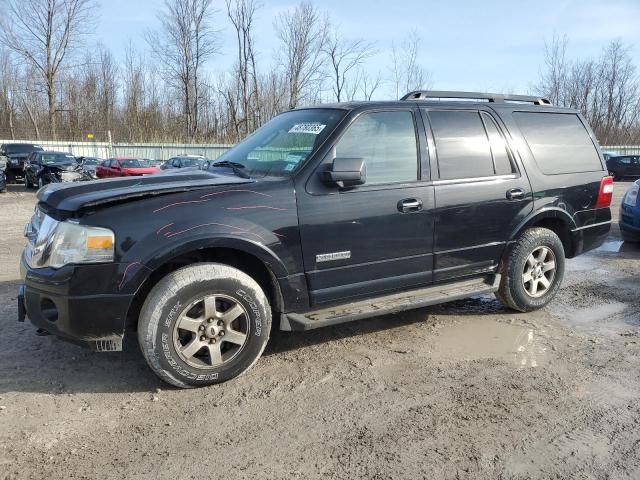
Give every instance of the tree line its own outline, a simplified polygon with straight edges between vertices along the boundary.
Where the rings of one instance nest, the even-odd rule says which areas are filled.
[[[615,39],[604,47],[597,58],[569,58],[567,54],[568,40],[566,36],[555,36],[552,40],[545,45],[545,56],[539,82],[535,89],[536,93],[549,99],[553,104],[577,109],[582,113],[591,126],[601,145],[625,145],[638,144],[640,140],[640,83],[637,70],[630,53],[630,47]]]
[[[89,131],[103,137],[108,130],[118,141],[219,142],[236,142],[279,112],[306,104],[371,98],[387,79],[385,71],[372,76],[367,73],[365,62],[378,53],[376,44],[362,39],[347,39],[333,21],[310,1],[304,1],[284,11],[273,20],[273,29],[278,45],[272,61],[266,62],[257,52],[254,26],[263,4],[257,0],[230,0],[214,5],[212,0],[166,0],[157,13],[159,28],[144,32],[146,49],[139,49],[130,40],[121,59],[117,59],[105,45],[88,48],[95,25],[96,6],[92,0],[4,0],[5,9],[0,36],[0,136],[11,138],[58,139],[83,139]],[[397,91],[429,86],[429,77],[417,58],[420,37],[414,31],[393,54],[394,75],[387,80],[395,83]],[[223,49],[234,54],[235,60],[230,71],[212,73],[210,66]],[[235,45],[220,45],[220,28],[231,28],[234,33]]]
[[[303,105],[333,101],[370,100],[383,91],[395,93],[396,98],[411,90],[431,87],[431,73],[419,61],[421,38],[415,31],[385,47],[388,52],[385,69],[372,73],[370,60],[380,54],[381,44],[347,35],[329,16],[309,0],[294,5],[273,18],[273,34],[277,46],[271,56],[258,53],[255,28],[263,4],[256,0],[168,0],[157,10],[158,28],[144,32],[144,47],[138,47],[130,40],[121,59],[103,45],[92,46],[97,10],[94,0],[3,0],[4,12],[0,22],[0,138],[81,140],[93,132],[96,140],[106,140],[107,130],[117,142],[235,143],[279,112]],[[601,143],[637,143],[640,82],[628,48],[618,41],[608,44],[597,59],[569,59],[566,38],[555,38],[546,46],[544,64],[534,92],[549,98],[554,104],[579,108],[591,124]],[[221,53],[233,54],[234,62],[228,71],[212,72],[212,65]],[[230,28],[235,42],[222,46],[220,29]]]

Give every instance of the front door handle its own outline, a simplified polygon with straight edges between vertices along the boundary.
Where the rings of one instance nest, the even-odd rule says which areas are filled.
[[[525,197],[525,193],[523,189],[517,188],[513,188],[515,189],[511,189],[506,192],[506,198],[509,200],[521,200]]]
[[[422,210],[423,205],[421,199],[411,198],[407,198],[409,199],[400,200],[397,205],[398,210],[403,213],[415,212]]]

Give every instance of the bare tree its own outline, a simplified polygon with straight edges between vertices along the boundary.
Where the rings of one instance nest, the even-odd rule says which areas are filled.
[[[560,37],[555,34],[550,42],[545,42],[545,48],[544,69],[541,73],[541,83],[545,85],[545,96],[554,104],[560,104],[564,103],[564,97],[566,88],[569,65],[567,65],[566,52],[568,41],[566,36]]]
[[[360,39],[349,40],[343,37],[336,27],[329,34],[324,45],[323,51],[328,58],[332,88],[335,98],[339,102],[343,100],[343,93],[350,73],[364,62],[368,58],[376,53],[373,44]],[[356,93],[357,85],[352,85],[352,96]]]
[[[431,78],[429,73],[420,65],[418,60],[420,49],[421,39],[416,31],[412,31],[399,45],[392,43],[391,62],[391,82],[395,90],[397,98],[410,91],[428,88],[431,83]]]
[[[83,39],[91,30],[92,20],[91,10],[93,3],[89,0],[6,0],[6,11],[0,35],[0,42],[34,66],[42,78],[46,86],[48,102],[48,117],[50,134],[55,137],[56,125],[56,83],[59,74]]]
[[[566,58],[567,39],[555,37],[550,44],[546,44],[544,67],[540,75],[540,80],[535,89],[536,93],[546,97],[555,104],[580,110],[590,124],[601,143],[626,142],[636,132],[640,115],[640,82],[636,68],[631,59],[629,48],[616,41],[611,42],[603,51],[599,59],[578,59],[570,60]]]
[[[381,85],[382,81],[382,76],[381,72],[377,72],[376,76],[372,77],[364,71],[359,71],[359,79],[358,83],[360,90],[363,99],[367,101],[371,101],[376,92]]]
[[[236,70],[238,87],[237,96],[240,103],[241,123],[239,127],[241,135],[244,136],[252,130],[259,121],[252,116],[255,111],[253,105],[256,100],[258,87],[256,61],[253,30],[254,18],[258,5],[255,0],[226,0],[227,14],[235,29],[237,41],[237,59]]]
[[[288,108],[295,108],[303,98],[307,90],[321,81],[325,59],[323,52],[327,39],[329,21],[308,1],[304,1],[293,9],[280,14],[273,24],[281,44],[279,50],[279,61],[284,69],[284,73],[289,82],[288,91],[289,95]]]
[[[185,138],[192,140],[196,137],[198,130],[199,91],[202,81],[202,69],[205,64],[218,50],[216,38],[217,34],[211,26],[213,12],[211,0],[165,0],[165,10],[157,14],[161,24],[160,30],[146,33],[147,41],[154,55],[162,65],[165,81],[180,93],[184,118],[184,126]]]
[[[0,52],[0,117],[2,124],[6,121],[11,139],[15,139],[15,134],[14,121],[17,112],[16,97],[16,83],[17,79],[15,73],[16,66],[15,66],[6,52]]]

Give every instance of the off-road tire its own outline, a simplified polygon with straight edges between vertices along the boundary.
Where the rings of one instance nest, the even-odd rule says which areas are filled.
[[[186,388],[200,387],[223,382],[239,376],[248,370],[257,362],[268,342],[271,325],[271,309],[267,298],[258,283],[242,271],[223,264],[211,263],[201,263],[175,270],[157,283],[149,293],[142,307],[138,324],[138,339],[143,354],[151,369],[164,381],[177,387]],[[209,366],[198,368],[187,363],[176,349],[174,342],[176,326],[182,311],[199,298],[218,294],[233,299],[246,313],[242,316],[246,329],[246,340],[237,354],[217,367]]]
[[[30,181],[28,177],[28,176],[25,175],[25,185],[26,189],[32,189],[34,186]]]
[[[499,289],[494,295],[506,306],[516,311],[527,312],[539,309],[545,306],[554,298],[562,283],[565,267],[564,247],[559,237],[552,230],[537,227],[525,230],[513,244],[509,246],[500,266],[501,281]],[[527,259],[531,253],[540,247],[547,247],[552,251],[555,257],[555,275],[551,284],[542,296],[535,298],[528,294],[523,283],[523,274]]]

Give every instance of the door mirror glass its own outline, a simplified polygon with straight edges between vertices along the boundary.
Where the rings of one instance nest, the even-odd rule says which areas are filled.
[[[325,182],[330,184],[339,186],[341,188],[345,188],[366,184],[366,165],[364,159],[360,158],[339,158],[334,159],[332,164],[327,171],[322,172],[322,177]]]

